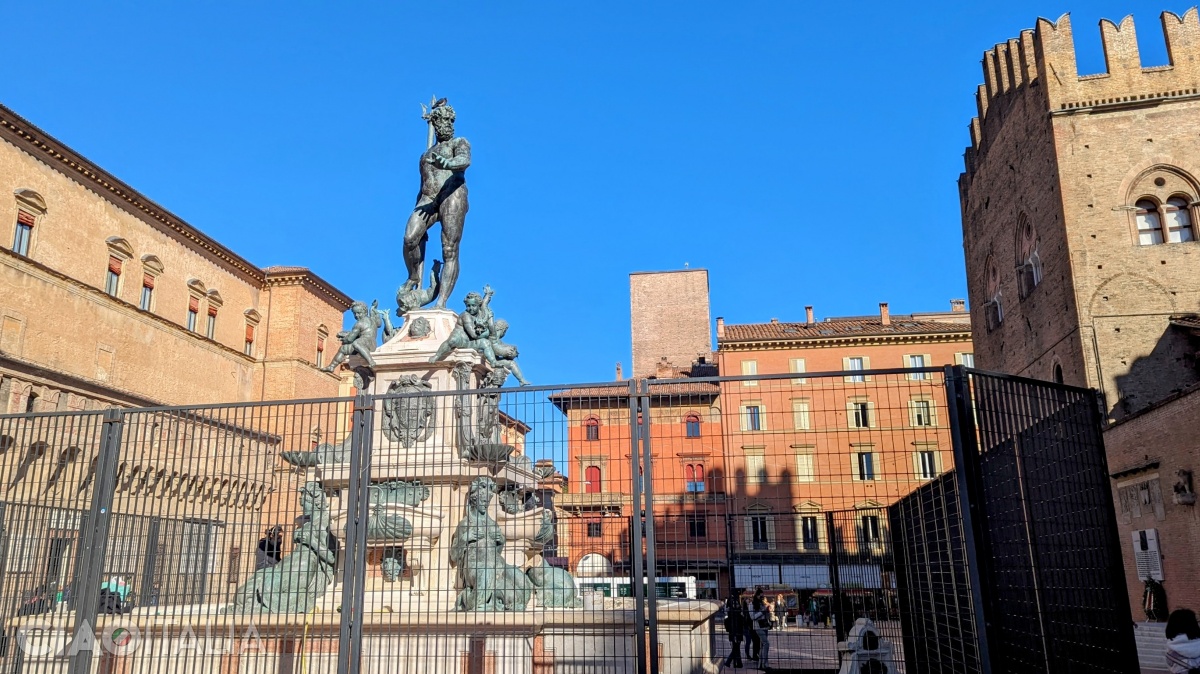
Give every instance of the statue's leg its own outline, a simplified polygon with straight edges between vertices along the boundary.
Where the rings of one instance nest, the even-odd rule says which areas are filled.
[[[442,226],[443,267],[436,308],[446,309],[448,300],[454,289],[459,271],[459,248],[463,232],[468,203],[465,187],[460,187],[444,200],[439,209]]]
[[[355,343],[354,349],[367,363],[368,367],[373,369],[376,367],[376,363],[372,357],[369,351],[360,346]]]
[[[509,360],[504,363],[504,366],[507,367],[517,380],[521,386],[529,385],[529,382],[524,378],[518,365],[515,360]]]
[[[437,215],[434,209],[429,208],[430,201],[422,199],[414,209],[409,218],[405,228],[403,248],[403,255],[408,274],[408,280],[413,283],[415,287],[419,287],[421,282],[421,276],[429,228],[436,221]]]

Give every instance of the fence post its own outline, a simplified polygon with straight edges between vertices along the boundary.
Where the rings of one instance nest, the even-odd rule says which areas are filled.
[[[980,475],[980,457],[974,420],[974,405],[968,379],[964,367],[946,365],[944,371],[944,382],[951,432],[955,476],[959,493],[959,504],[963,541],[971,592],[972,609],[974,614],[981,669],[981,674],[991,674],[992,668],[988,643],[989,622],[984,593],[988,591],[987,581],[983,578],[980,563],[979,544],[986,541],[982,523],[985,515],[982,511],[983,493]]]
[[[653,495],[653,469],[652,448],[650,436],[651,410],[648,381],[642,379],[639,400],[640,417],[639,434],[641,439],[644,469],[642,482],[645,512],[646,542],[646,580],[649,627],[648,637],[649,643],[649,674],[658,674],[659,668],[657,599],[657,579]]]
[[[835,640],[839,642],[844,641],[846,637],[845,616],[843,616],[842,599],[840,580],[837,539],[837,533],[834,512],[826,512],[826,529],[829,542],[829,564],[831,591],[830,615],[834,623],[835,633]]]
[[[643,557],[642,512],[641,484],[642,480],[642,463],[640,457],[641,444],[638,435],[638,420],[639,400],[637,396],[638,388],[638,380],[632,378],[629,382],[628,399],[628,408],[630,417],[631,481],[631,490],[632,510],[630,520],[631,529],[629,554],[631,563],[631,588],[633,592],[635,604],[637,671],[641,674],[646,674],[648,662],[646,634],[646,626]]]
[[[343,601],[339,641],[338,674],[354,674],[361,671],[363,610],[366,566],[366,526],[369,513],[369,489],[371,482],[370,468],[374,410],[374,396],[360,393],[354,400],[349,479],[347,489],[347,512],[345,562],[343,573]]]
[[[81,533],[81,540],[76,559],[76,572],[72,590],[74,598],[75,620],[71,638],[66,648],[69,656],[68,674],[89,674],[95,648],[99,647],[99,635],[94,631],[99,607],[99,589],[102,579],[113,502],[115,497],[117,467],[119,463],[124,417],[122,410],[110,409],[104,412],[102,423],[101,438],[91,505],[86,527]]]

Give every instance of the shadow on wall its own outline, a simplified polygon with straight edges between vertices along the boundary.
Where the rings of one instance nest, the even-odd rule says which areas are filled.
[[[1200,336],[1186,329],[1168,324],[1149,355],[1138,358],[1129,364],[1128,373],[1116,377],[1118,399],[1111,406],[1110,414],[1115,419],[1120,419],[1143,409],[1200,381],[1200,372],[1197,355],[1200,350]]]

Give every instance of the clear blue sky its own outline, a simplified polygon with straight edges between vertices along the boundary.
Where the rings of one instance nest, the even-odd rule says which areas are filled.
[[[509,319],[526,375],[536,383],[609,380],[616,362],[630,363],[628,273],[704,266],[710,273],[712,314],[733,322],[802,320],[804,304],[815,305],[818,317],[869,313],[888,300],[894,312],[941,310],[965,292],[957,186],[983,51],[1046,18],[1071,10],[1083,73],[1104,71],[1097,21],[1135,14],[1145,66],[1166,63],[1157,13],[1188,8],[1131,0],[894,3],[724,2],[177,2],[37,3],[9,16],[11,38],[0,43],[7,79],[2,102],[257,265],[306,265],[352,296],[391,306],[404,275],[400,233],[417,190],[417,160],[426,139],[418,105],[434,94],[450,98],[475,155],[468,177],[471,201],[455,308],[467,290],[494,285],[496,315]]]

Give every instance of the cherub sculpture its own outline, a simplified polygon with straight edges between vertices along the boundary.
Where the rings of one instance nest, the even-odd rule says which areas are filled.
[[[364,303],[356,301],[350,306],[356,322],[349,330],[337,332],[337,338],[342,343],[333,359],[322,371],[330,372],[353,355],[358,355],[364,359],[369,367],[373,369],[377,366],[370,353],[377,347],[377,334],[380,327],[385,327],[385,337],[395,333],[386,312],[378,310],[378,301],[373,302],[369,309]]]
[[[508,328],[507,322],[502,319],[496,320],[490,307],[490,300],[495,293],[490,286],[485,286],[483,295],[473,292],[469,293],[464,300],[465,310],[459,314],[454,330],[432,358],[430,362],[437,362],[447,357],[455,348],[465,348],[477,351],[494,370],[504,370],[512,374],[521,385],[529,385],[516,362],[518,352],[516,347],[501,341]]]

